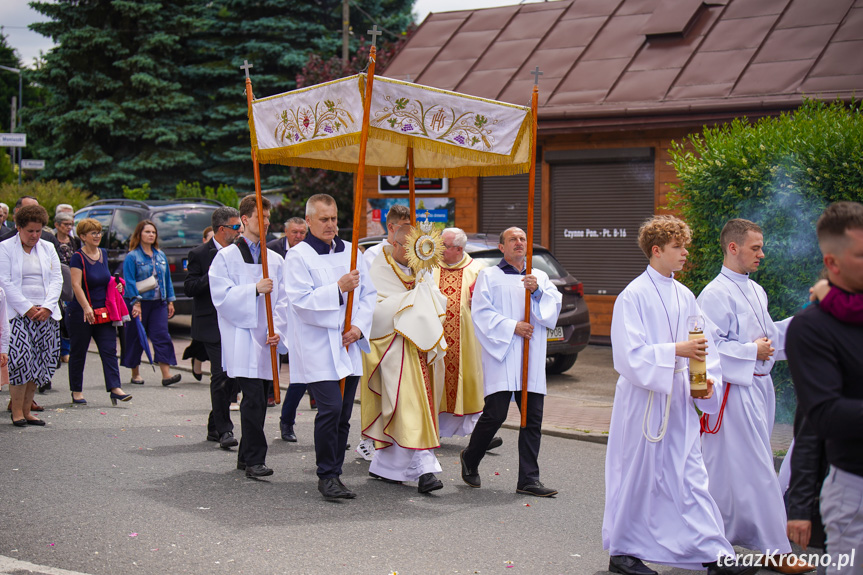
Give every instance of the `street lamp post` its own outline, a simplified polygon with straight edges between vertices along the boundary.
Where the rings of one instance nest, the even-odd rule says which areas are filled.
[[[17,73],[19,76],[19,87],[18,108],[18,112],[16,121],[16,125],[20,125],[21,120],[20,113],[23,106],[22,74],[20,69],[0,65],[0,69],[11,72]],[[21,185],[22,171],[21,167],[22,153],[22,148],[18,147],[18,184],[19,190]],[[17,126],[10,126],[10,130],[15,130]]]

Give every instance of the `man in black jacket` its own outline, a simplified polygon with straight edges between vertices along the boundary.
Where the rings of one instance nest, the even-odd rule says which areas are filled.
[[[863,491],[863,373],[863,326],[840,321],[817,306],[810,306],[795,316],[788,329],[786,351],[799,403],[816,434],[826,442],[826,455],[831,468],[821,490],[821,512],[827,536],[827,551],[831,558],[827,574],[863,575]],[[852,202],[837,202],[829,206],[818,220],[816,230],[829,282],[847,295],[863,293],[863,204]]]
[[[188,272],[184,284],[184,291],[187,296],[194,298],[194,305],[191,334],[194,339],[203,343],[211,364],[211,399],[212,409],[209,415],[207,440],[218,442],[224,450],[239,444],[233,435],[233,426],[229,411],[234,383],[223,370],[221,359],[221,342],[217,313],[211,299],[208,271],[213,260],[219,250],[230,245],[239,236],[241,225],[238,211],[230,207],[219,207],[213,213],[211,219],[214,235],[209,241],[191,250],[188,255]]]

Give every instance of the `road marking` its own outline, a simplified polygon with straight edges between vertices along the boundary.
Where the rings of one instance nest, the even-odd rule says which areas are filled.
[[[46,566],[42,566],[8,557],[0,555],[0,575],[8,575],[19,574],[23,569],[31,572],[35,575],[89,575],[84,573],[72,571]]]

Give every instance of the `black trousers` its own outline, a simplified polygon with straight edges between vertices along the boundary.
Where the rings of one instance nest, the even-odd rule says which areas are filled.
[[[83,312],[79,306],[75,306],[68,309],[66,318],[68,331],[70,336],[70,359],[68,365],[70,388],[71,392],[82,392],[83,376],[86,359],[91,338],[96,342],[102,364],[106,390],[109,392],[115,388],[121,387],[120,376],[116,351],[117,332],[111,323],[92,325],[83,320]]]
[[[221,343],[201,342],[205,349],[211,365],[211,374],[210,389],[212,409],[208,417],[207,429],[209,435],[218,436],[227,432],[232,432],[234,427],[230,417],[230,404],[237,393],[236,381],[228,376],[221,366]]]
[[[238,461],[250,466],[266,463],[267,443],[264,431],[264,426],[267,406],[266,393],[267,380],[237,377],[236,381],[242,393],[242,400],[240,404],[241,432],[242,434],[238,450]]]
[[[350,426],[350,419],[360,376],[346,377],[344,397],[341,393],[339,381],[322,381],[311,383],[318,410],[316,415],[314,435],[318,478],[324,479],[341,476]]]
[[[490,442],[506,420],[513,392],[507,391],[486,395],[483,411],[471,435],[468,447],[464,450],[464,459],[469,468],[476,469],[484,456]],[[518,442],[519,458],[519,474],[517,488],[539,480],[538,454],[540,449],[542,415],[543,417],[544,395],[529,392],[527,400],[527,419],[525,428],[520,429]],[[521,392],[515,392],[516,401],[520,411],[525,408],[521,405]]]

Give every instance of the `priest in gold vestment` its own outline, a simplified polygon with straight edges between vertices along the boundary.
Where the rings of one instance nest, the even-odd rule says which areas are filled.
[[[447,352],[444,358],[443,389],[439,406],[439,425],[440,437],[465,436],[471,433],[482,411],[484,403],[484,391],[480,348],[471,318],[471,300],[474,287],[479,271],[485,266],[464,252],[467,241],[466,233],[458,228],[446,228],[441,234],[444,246],[441,265],[434,271],[435,282],[443,295],[447,297],[447,313],[444,322],[444,333],[447,344]]]
[[[437,408],[439,404],[441,385],[435,385],[433,373],[443,374],[436,364],[442,363],[446,348],[442,323],[446,310],[446,300],[434,283],[431,273],[421,271],[417,276],[409,265],[406,244],[416,235],[423,235],[409,226],[402,226],[396,235],[394,245],[385,247],[381,256],[376,258],[369,272],[378,294],[373,318],[370,342],[371,351],[364,355],[363,376],[360,386],[363,436],[375,440],[376,450],[369,471],[371,476],[387,482],[417,481],[419,493],[427,493],[442,488],[444,484],[433,474],[441,472],[441,468],[433,450],[439,447]]]

